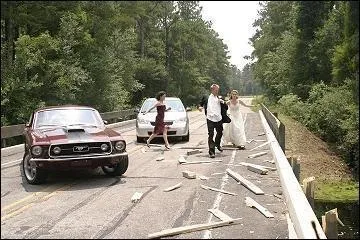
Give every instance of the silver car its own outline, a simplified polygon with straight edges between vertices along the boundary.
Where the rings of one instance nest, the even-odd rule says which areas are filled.
[[[189,141],[189,120],[188,116],[187,111],[192,110],[188,108],[186,110],[184,106],[180,99],[175,97],[166,97],[165,102],[166,108],[171,107],[171,110],[165,112],[164,120],[165,124],[169,126],[168,137],[181,137],[185,141]],[[154,98],[149,98],[144,101],[141,108],[137,111],[138,115],[136,121],[136,130],[137,142],[142,142],[149,137],[152,133],[154,129],[157,112],[156,108],[152,109],[151,111],[144,115],[143,113],[153,106],[157,100]],[[162,137],[162,135],[158,135],[157,137]]]

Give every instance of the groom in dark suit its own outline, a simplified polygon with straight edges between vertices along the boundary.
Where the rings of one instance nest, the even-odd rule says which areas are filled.
[[[223,121],[228,122],[230,121],[229,117],[226,114],[228,107],[223,100],[218,97],[219,89],[219,85],[213,83],[210,88],[211,94],[207,97],[203,97],[199,105],[204,108],[207,121],[208,134],[209,158],[215,158],[215,147],[221,152],[223,151],[220,145],[221,137],[222,139],[223,125]],[[213,138],[214,136],[214,129],[216,130],[215,142]],[[198,109],[201,111],[201,108]]]

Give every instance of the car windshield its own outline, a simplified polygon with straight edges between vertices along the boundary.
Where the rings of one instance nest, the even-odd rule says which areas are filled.
[[[58,126],[74,126],[78,125],[85,126],[99,126],[103,124],[100,116],[97,111],[90,109],[50,109],[48,110],[41,111],[37,113],[35,124],[35,128],[47,127]]]
[[[166,108],[172,107],[171,108],[170,112],[185,112],[185,108],[184,108],[183,104],[180,99],[165,99],[165,102]],[[141,109],[141,112],[145,112],[146,111],[150,108],[156,103],[156,99],[147,99],[144,103]],[[155,108],[150,111],[151,112],[155,112],[157,111],[156,108]]]

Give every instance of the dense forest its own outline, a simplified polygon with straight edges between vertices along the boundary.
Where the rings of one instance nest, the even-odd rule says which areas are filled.
[[[314,132],[331,145],[336,152],[340,153],[350,166],[358,171],[359,161],[359,1],[270,1],[261,3],[261,8],[258,19],[253,23],[257,30],[251,40],[254,50],[251,57],[253,62],[251,66],[254,77],[261,85],[266,97],[261,101],[266,102],[268,106],[272,105],[287,115],[299,121],[309,129]]]
[[[359,1],[271,1],[261,2],[258,17],[252,25],[258,29],[250,41],[255,50],[247,58],[250,62],[241,70],[229,62],[229,51],[216,31],[212,29],[212,23],[203,20],[201,8],[198,1],[1,1],[1,126],[25,123],[33,109],[43,106],[65,104],[77,104],[93,106],[102,112],[131,108],[140,104],[145,97],[153,97],[159,90],[165,90],[169,95],[180,97],[187,106],[197,104],[202,95],[208,93],[210,84],[217,83],[221,85],[221,94],[226,94],[231,88],[238,89],[241,95],[264,95],[262,101],[269,106],[273,106],[302,123],[334,147],[352,167],[358,166],[359,156]]]
[[[234,87],[244,94],[250,95],[259,89],[252,86],[252,82],[249,64],[244,69],[244,80],[240,79],[243,72],[229,62],[229,56],[227,47],[217,33],[212,28],[212,23],[202,20],[200,3],[196,1],[43,1],[1,1],[1,126],[23,123],[28,119],[32,110],[42,106],[66,104],[82,104],[97,108],[100,112],[113,111],[130,108],[139,104],[145,97],[153,97],[159,90],[164,90],[171,96],[179,96],[187,106],[198,104],[201,95],[209,93],[209,86],[214,82],[220,84],[222,95]]]

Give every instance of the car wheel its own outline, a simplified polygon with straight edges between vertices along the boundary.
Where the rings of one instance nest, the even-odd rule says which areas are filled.
[[[124,158],[123,156],[119,163],[115,164],[116,165],[106,166],[102,166],[104,173],[110,176],[119,176],[123,174],[127,171],[128,165],[128,156],[125,156]]]
[[[47,172],[43,169],[36,167],[36,163],[32,162],[30,162],[30,158],[31,158],[29,153],[26,153],[23,158],[22,165],[23,175],[28,183],[33,185],[40,184],[46,181],[47,176]]]
[[[142,138],[137,136],[137,143],[143,143],[144,142],[144,138]]]
[[[187,135],[183,137],[183,141],[184,141],[188,142],[189,140],[190,135],[189,130]]]

